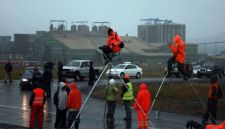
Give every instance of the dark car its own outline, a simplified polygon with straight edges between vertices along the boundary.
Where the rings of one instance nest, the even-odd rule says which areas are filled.
[[[210,63],[205,63],[201,66],[203,67],[207,69],[208,69],[208,71],[212,72],[210,73],[217,76],[221,78],[222,78],[223,74],[224,74],[224,70],[221,64],[212,62]]]
[[[37,67],[39,68],[31,67],[26,67],[22,75],[21,74],[20,86],[21,90],[32,90],[34,86],[35,81],[36,82],[40,83],[43,82],[43,68]]]

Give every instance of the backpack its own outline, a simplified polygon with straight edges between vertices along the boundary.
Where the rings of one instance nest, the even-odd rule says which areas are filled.
[[[219,99],[223,97],[222,93],[222,89],[219,87],[218,88],[217,96]]]
[[[124,43],[122,41],[119,45],[120,48],[124,48]],[[117,32],[115,35],[115,38],[118,42],[117,36]]]

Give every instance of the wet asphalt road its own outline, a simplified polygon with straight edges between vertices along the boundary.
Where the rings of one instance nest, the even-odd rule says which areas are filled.
[[[23,126],[28,127],[29,123],[29,116],[30,112],[29,103],[29,99],[31,91],[21,91],[19,87],[19,81],[15,81],[11,84],[0,83],[0,123],[8,123],[14,125],[19,125]],[[105,102],[101,100],[93,99],[95,98],[90,98],[84,108],[81,114],[81,118],[80,129],[107,129],[110,125],[110,129],[137,129],[136,113],[133,109],[132,114],[132,122],[126,122],[122,120],[125,115],[125,111],[121,105],[117,105],[115,116],[115,121],[113,125],[107,124],[103,121]],[[165,113],[161,112],[160,115],[159,120],[156,119],[156,113],[154,110],[151,115],[151,121],[155,128],[166,129],[174,129],[174,128],[178,129],[184,128],[187,120],[193,120],[200,121],[200,118],[195,117],[187,116],[171,113]],[[51,99],[48,99],[45,105],[44,110],[44,129],[53,129],[54,125],[55,117],[55,107],[53,103],[53,95],[57,88],[57,83],[55,82],[52,86],[52,95]],[[87,85],[87,81],[77,82],[78,88],[83,92],[84,90],[87,94],[90,89]],[[107,81],[105,79],[98,84],[103,84]],[[87,95],[83,94],[83,99],[85,99]]]

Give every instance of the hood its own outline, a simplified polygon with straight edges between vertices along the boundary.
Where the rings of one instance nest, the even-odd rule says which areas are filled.
[[[63,66],[63,69],[72,69],[77,68],[79,67],[71,66]]]
[[[63,90],[62,89],[66,84],[64,82],[60,82],[59,85],[59,90]]]
[[[140,90],[144,90],[148,89],[146,83],[142,83],[140,86]]]
[[[74,82],[72,83],[71,84],[71,90],[76,90],[77,88],[76,83]]]
[[[173,43],[177,43],[176,44],[181,42],[182,39],[181,39],[180,35],[176,35],[173,40],[175,42]]]

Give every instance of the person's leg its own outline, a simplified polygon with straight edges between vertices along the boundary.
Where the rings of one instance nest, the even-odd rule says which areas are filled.
[[[43,128],[43,106],[39,106],[41,107],[38,107],[38,128],[41,129]]]
[[[54,128],[59,128],[60,115],[59,110],[60,109],[56,109],[56,117],[55,121]]]
[[[213,124],[216,124],[217,115],[216,111],[217,113],[217,102],[212,102],[214,103],[211,103],[209,111],[211,114],[210,113],[210,118]]]
[[[179,73],[181,73],[183,77],[184,80],[187,80],[187,75],[185,70],[184,69],[184,64],[177,62],[177,66]]]
[[[111,55],[109,55],[113,52],[112,51],[109,46],[105,45],[103,47],[102,45],[102,50],[105,55],[103,55],[103,56],[106,61],[107,63],[109,59],[110,62],[112,59]]]
[[[131,120],[131,108],[130,110],[131,102],[126,100],[125,99],[124,104],[126,115],[127,116],[123,119],[126,120]]]
[[[175,61],[175,56],[172,56],[167,62],[168,76],[171,76],[172,66],[172,65]]]
[[[11,76],[11,72],[8,72],[8,77],[10,84],[12,81]]]
[[[75,111],[75,115],[74,113],[75,117],[74,116],[75,120],[75,124],[74,129],[78,129],[79,128],[80,118],[80,114],[76,120],[76,117],[79,112],[80,111]]]
[[[64,128],[66,127],[66,118],[67,110],[65,109],[66,110],[62,110],[61,117],[62,121],[61,119],[61,127]]]
[[[107,101],[107,108],[108,106],[107,111],[106,120],[109,121],[111,116],[111,113],[110,115],[111,111],[110,113],[111,109],[111,105],[110,101]]]
[[[34,128],[35,118],[37,110],[37,109],[34,105],[31,110],[30,117],[30,129],[33,129]]]
[[[114,116],[116,107],[116,101],[112,101],[112,113],[111,120],[114,120]]]

